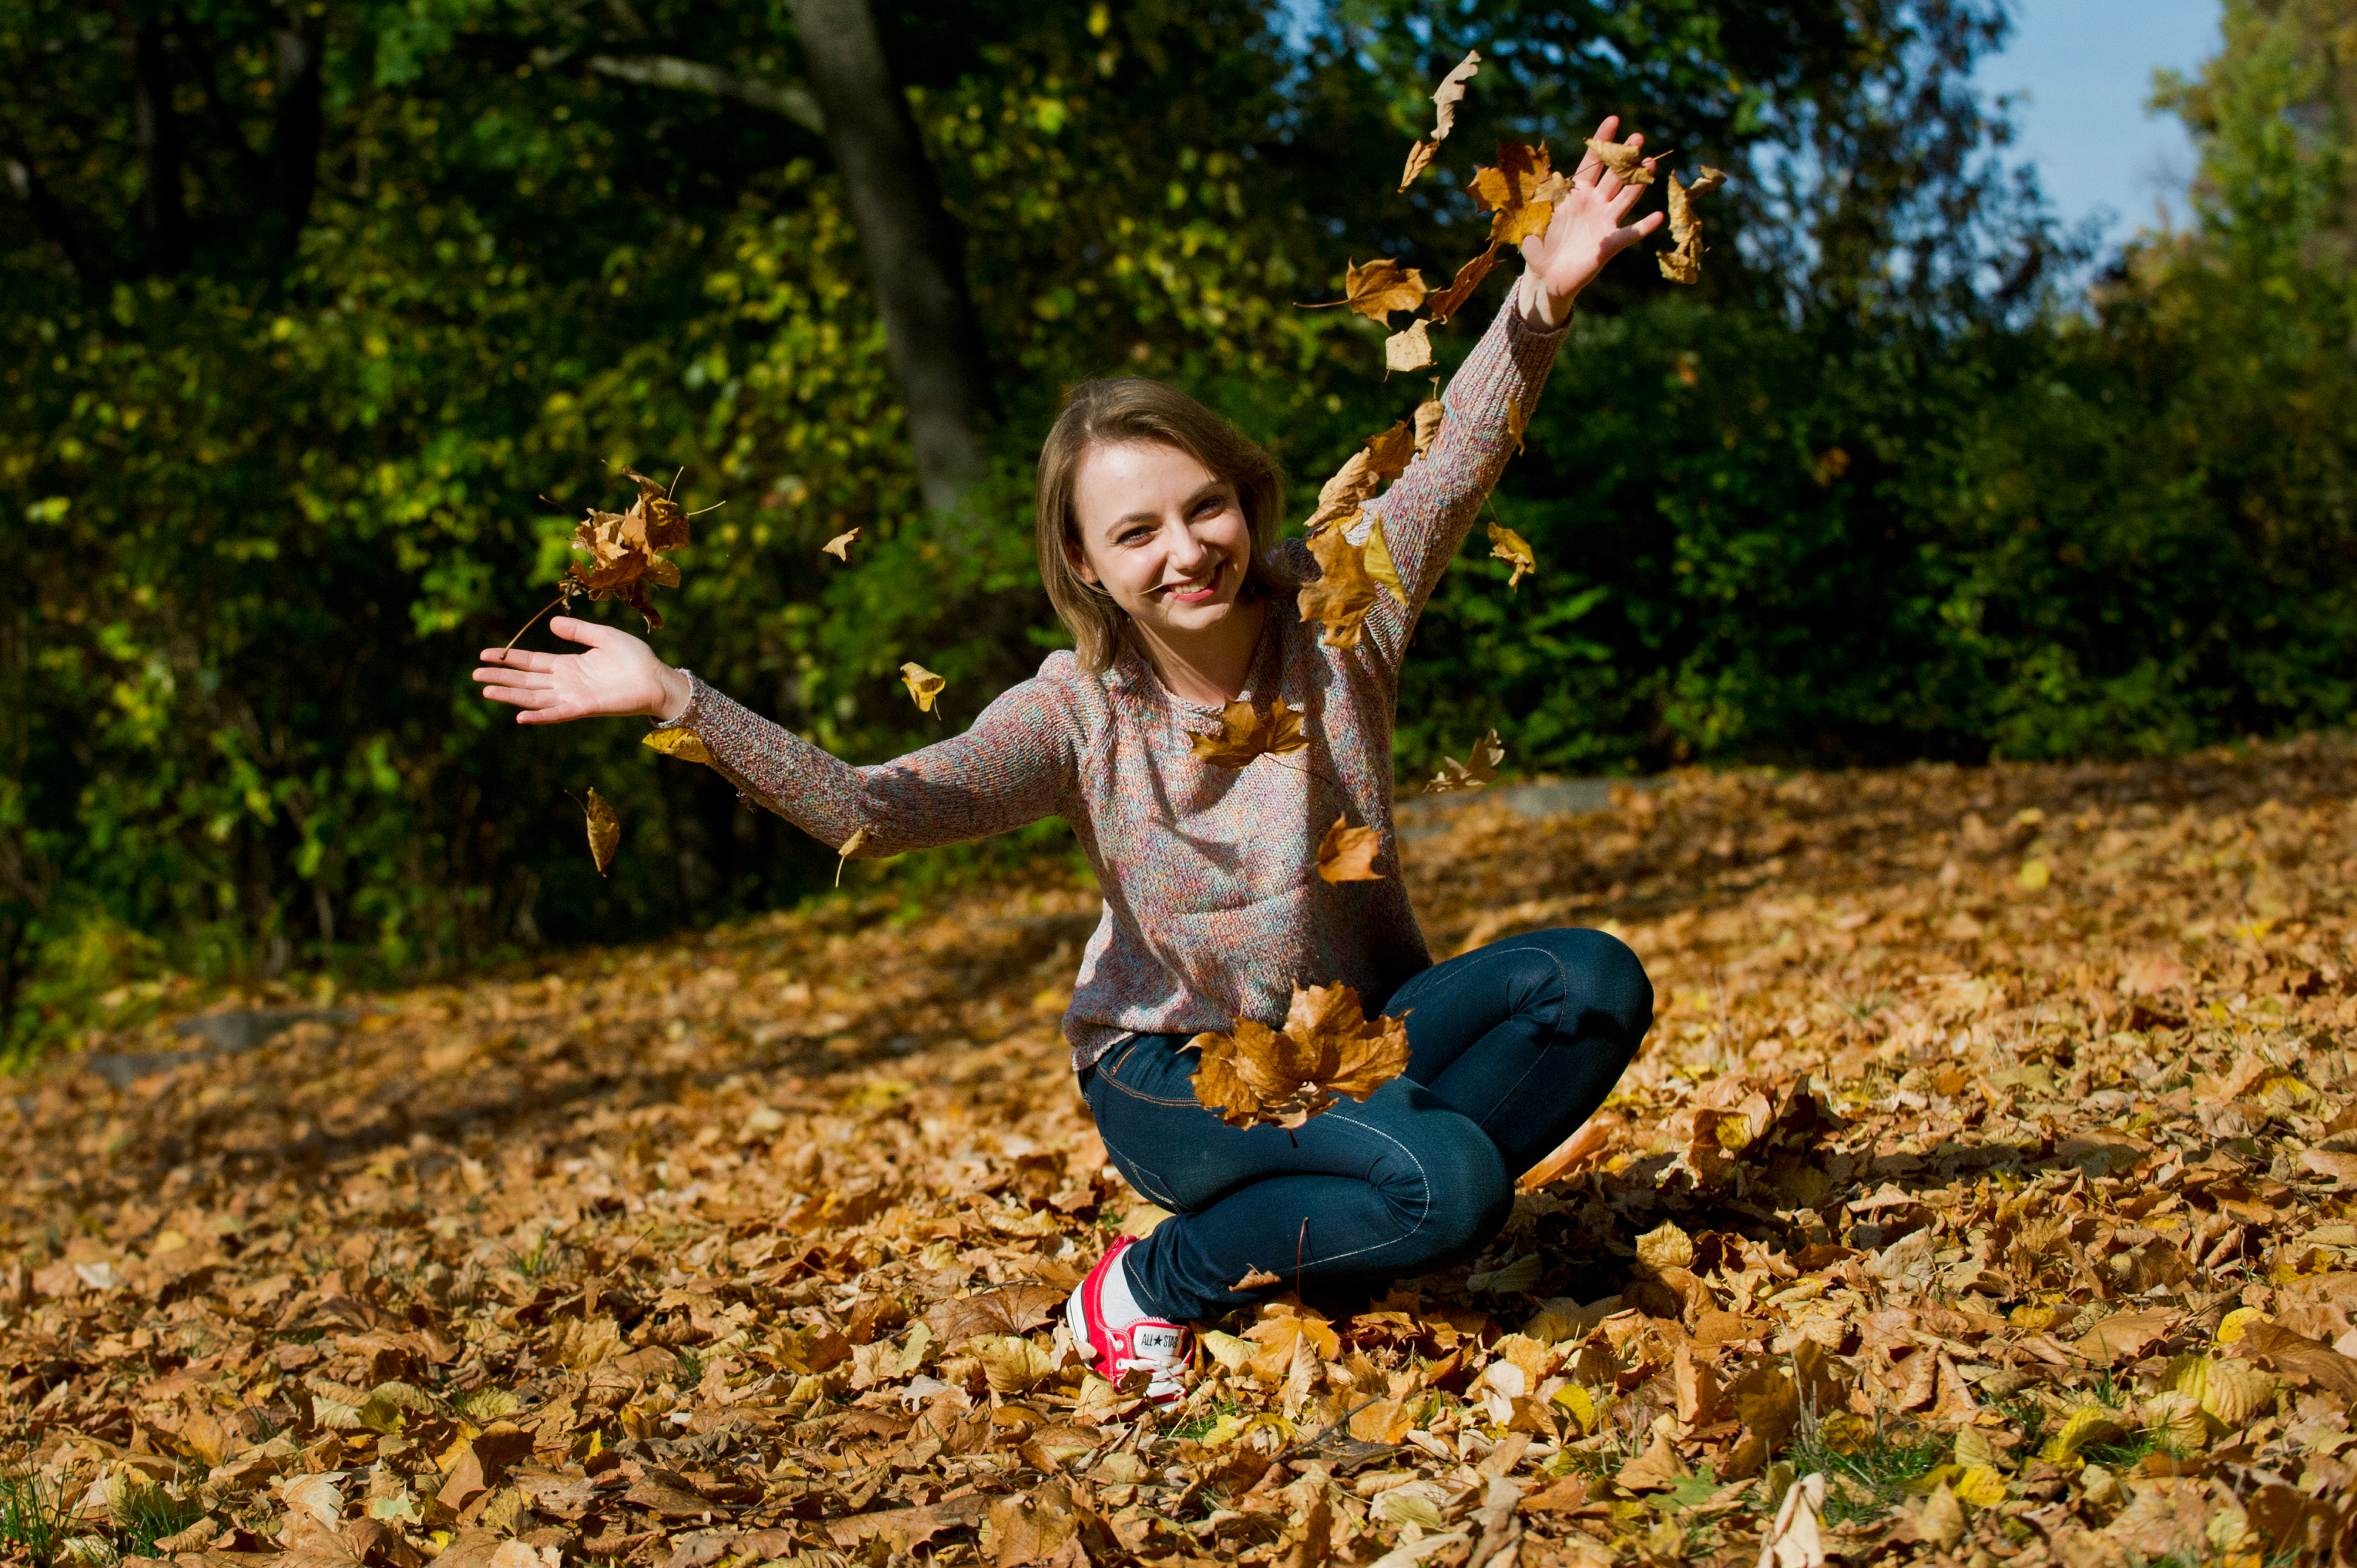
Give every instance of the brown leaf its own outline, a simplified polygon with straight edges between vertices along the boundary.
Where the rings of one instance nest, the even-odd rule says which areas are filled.
[[[1657,257],[1663,276],[1679,284],[1693,285],[1700,279],[1704,224],[1693,207],[1693,198],[1716,190],[1725,178],[1722,173],[1705,165],[1702,176],[1692,188],[1684,187],[1673,173],[1667,178],[1668,231],[1673,241],[1673,250]]]
[[[1477,74],[1481,58],[1477,50],[1469,50],[1468,54],[1443,78],[1431,95],[1436,107],[1436,124],[1431,139],[1436,143],[1445,140],[1453,129],[1458,106],[1466,94],[1468,82]]]
[[[1429,297],[1427,314],[1434,323],[1445,323],[1462,307],[1497,263],[1500,254],[1499,245],[1493,242],[1482,252],[1462,265],[1447,289]]]
[[[1496,730],[1493,726],[1472,749],[1467,761],[1461,763],[1452,757],[1444,756],[1440,768],[1434,778],[1424,786],[1424,794],[1442,794],[1481,788],[1493,781],[1504,754]]]
[[[863,824],[854,830],[839,847],[838,855],[838,865],[834,886],[839,887],[844,865],[866,843],[872,835],[868,825]]]
[[[1608,170],[1616,175],[1627,185],[1643,186],[1652,184],[1654,177],[1653,162],[1668,154],[1645,155],[1634,143],[1604,141],[1590,137],[1585,143],[1587,151],[1597,156]]]
[[[1420,456],[1427,450],[1437,436],[1445,411],[1443,403],[1437,394],[1437,379],[1435,378],[1436,395],[1418,404],[1414,416],[1414,452]]]
[[[1360,513],[1361,504],[1374,493],[1382,481],[1369,450],[1364,448],[1352,454],[1321,489],[1318,506],[1305,524],[1306,531],[1314,535],[1333,525],[1345,526]]]
[[[823,553],[830,554],[847,564],[850,546],[857,541],[864,530],[860,527],[856,527],[831,539],[822,548]]]
[[[601,876],[606,875],[618,850],[621,829],[618,815],[592,786],[586,790],[585,814],[587,843],[596,866]]]
[[[1341,527],[1334,527],[1311,537],[1308,545],[1321,569],[1320,576],[1304,584],[1298,591],[1298,610],[1303,620],[1322,622],[1322,640],[1329,646],[1349,649],[1357,645],[1365,616],[1376,604],[1377,585],[1364,565],[1364,547],[1350,542]]]
[[[901,677],[920,712],[933,713],[936,700],[945,686],[945,679],[910,660],[900,665]]]
[[[1351,264],[1346,274],[1345,299],[1309,306],[1304,308],[1325,308],[1346,304],[1351,312],[1387,325],[1389,314],[1400,310],[1413,310],[1422,304],[1428,291],[1417,268],[1403,268],[1388,258]]]
[[[1245,1274],[1229,1287],[1232,1291],[1240,1292],[1258,1289],[1282,1283],[1281,1276],[1271,1272],[1254,1267],[1248,1269]]]
[[[587,563],[575,562],[567,567],[567,581],[597,601],[618,598],[640,612],[653,630],[663,624],[647,594],[651,585],[675,586],[680,580],[677,565],[664,558],[666,553],[689,543],[690,519],[662,487],[633,470],[625,470],[640,486],[640,495],[625,512],[617,514],[587,508],[587,518],[576,527],[572,547],[588,557]]]
[[[1691,1476],[1666,1435],[1657,1433],[1651,1445],[1644,1453],[1623,1465],[1615,1475],[1616,1484],[1630,1491],[1668,1490]]]
[[[1385,366],[1388,372],[1407,372],[1426,368],[1436,362],[1428,336],[1428,324],[1423,319],[1410,322],[1408,327],[1386,338],[1384,345]]]
[[[1064,1305],[1067,1292],[1041,1283],[1022,1283],[940,1303],[927,1317],[931,1326],[944,1344],[952,1344],[975,1334],[1020,1335],[1053,1320]]]
[[[1498,166],[1478,170],[1469,186],[1479,209],[1495,214],[1488,239],[1491,247],[1519,244],[1523,240],[1543,236],[1550,220],[1555,199],[1563,187],[1554,173],[1549,154],[1544,145],[1534,147],[1520,143],[1500,143]]]
[[[1390,480],[1403,472],[1416,454],[1413,431],[1405,421],[1401,421],[1385,430],[1367,438],[1363,445],[1369,472],[1377,483]]]
[[[1373,864],[1381,850],[1381,836],[1371,827],[1349,827],[1346,814],[1339,816],[1322,839],[1318,853],[1319,875],[1329,883],[1383,880],[1384,874],[1375,869]]]
[[[1222,707],[1219,733],[1191,736],[1191,752],[1197,759],[1221,768],[1242,768],[1264,755],[1283,755],[1304,748],[1308,744],[1300,728],[1301,713],[1288,708],[1281,697],[1274,700],[1268,714],[1263,717],[1248,700],[1230,703]]]
[[[1411,145],[1397,189],[1405,193],[1431,164],[1438,149],[1436,143],[1420,138]]]
[[[1193,1082],[1198,1101],[1236,1127],[1264,1122],[1297,1128],[1343,1096],[1361,1102],[1405,1069],[1409,1058],[1405,1025],[1391,1016],[1364,1017],[1356,991],[1340,985],[1296,988],[1284,1030],[1275,1032],[1253,1020],[1239,1020],[1229,1034],[1202,1033],[1189,1043],[1201,1054]]]
[[[2244,1355],[2265,1360],[2285,1378],[2303,1385],[2324,1389],[2344,1399],[2357,1399],[2357,1360],[2319,1342],[2275,1323],[2252,1323],[2246,1327],[2239,1347]]]
[[[1528,542],[1516,532],[1494,521],[1488,525],[1488,536],[1491,544],[1491,556],[1511,563],[1512,569],[1509,585],[1511,592],[1514,589],[1523,576],[1535,573],[1535,560]]]
[[[2179,1315],[2166,1311],[2117,1314],[2095,1324],[2073,1348],[2097,1366],[2111,1367],[2141,1356],[2147,1348],[2169,1333]]]

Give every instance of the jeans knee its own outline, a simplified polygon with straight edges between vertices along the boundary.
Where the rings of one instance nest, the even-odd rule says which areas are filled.
[[[1536,934],[1558,961],[1567,989],[1563,1026],[1575,1033],[1600,1019],[1631,1055],[1652,1023],[1653,990],[1641,960],[1624,941],[1605,931],[1581,928],[1562,928]]]
[[[1429,1118],[1410,1148],[1425,1190],[1415,1237],[1428,1262],[1438,1262],[1477,1250],[1501,1229],[1511,1213],[1514,1196],[1513,1179],[1500,1147],[1473,1122],[1453,1113]]]

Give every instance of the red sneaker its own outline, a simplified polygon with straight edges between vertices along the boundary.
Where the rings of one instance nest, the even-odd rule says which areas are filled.
[[[1149,1375],[1145,1396],[1158,1405],[1175,1404],[1184,1394],[1182,1378],[1192,1356],[1192,1336],[1186,1327],[1162,1319],[1145,1316],[1115,1328],[1104,1321],[1102,1298],[1105,1274],[1138,1239],[1119,1237],[1068,1300],[1066,1318],[1075,1346],[1097,1373],[1118,1385],[1125,1373],[1142,1369]]]

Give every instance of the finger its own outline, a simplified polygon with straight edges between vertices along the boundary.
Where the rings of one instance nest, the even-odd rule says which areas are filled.
[[[483,694],[487,699],[511,705],[525,708],[539,707],[544,700],[540,693],[520,687],[490,685],[483,688]]]
[[[1601,158],[1590,148],[1585,155],[1574,171],[1574,183],[1592,186],[1603,168]],[[1593,139],[1598,141],[1610,141],[1619,124],[1618,115],[1610,115],[1602,120],[1598,124]]]
[[[549,622],[551,632],[565,639],[594,648],[606,649],[633,640],[628,633],[596,623],[570,617],[555,617]]]
[[[479,682],[511,687],[520,690],[544,690],[548,688],[550,682],[544,678],[515,671],[487,667],[475,669],[471,678]]]
[[[511,671],[551,672],[556,668],[555,656],[521,649],[508,650],[485,650],[479,656],[488,662]]]

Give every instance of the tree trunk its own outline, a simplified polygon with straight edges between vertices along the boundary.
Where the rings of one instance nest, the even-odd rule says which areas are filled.
[[[793,0],[793,10],[831,154],[846,187],[904,403],[925,503],[934,510],[952,506],[985,469],[980,426],[994,404],[980,324],[965,285],[960,234],[945,209],[905,98],[891,79],[867,0]]]
[[[313,20],[302,27],[274,29],[275,112],[271,149],[271,203],[277,230],[273,238],[274,263],[281,268],[294,257],[316,193],[317,159],[324,132],[320,60],[323,40],[322,25]]]
[[[167,275],[184,271],[191,258],[192,244],[182,179],[183,156],[163,25],[151,19],[137,26],[133,40],[135,128],[145,169],[140,214],[148,237],[151,269]]]

